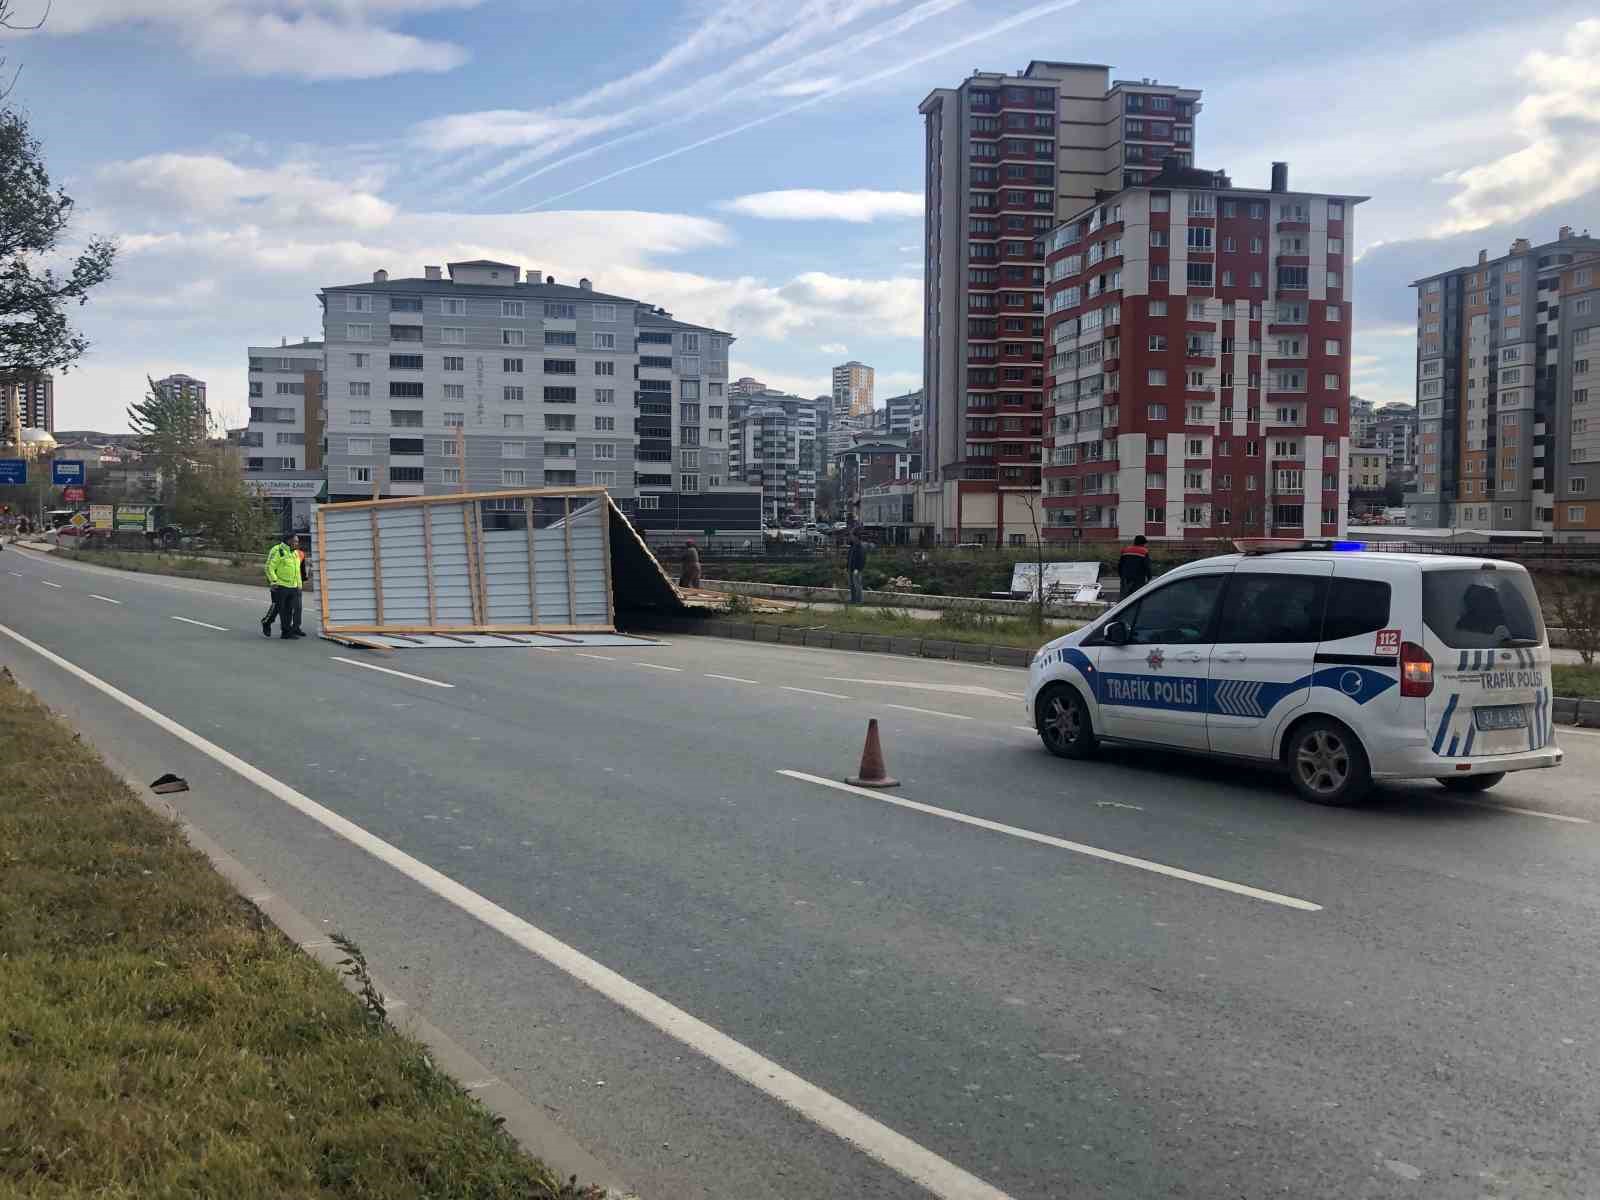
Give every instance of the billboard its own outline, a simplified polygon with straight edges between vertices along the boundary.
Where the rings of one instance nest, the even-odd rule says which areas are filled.
[[[140,504],[116,505],[114,528],[118,531],[144,532],[147,527],[147,517],[150,506]]]
[[[22,485],[27,482],[26,467],[26,459],[0,459],[0,485]]]
[[[100,530],[109,530],[113,528],[113,506],[104,504],[92,504],[89,508],[90,517],[93,528]]]

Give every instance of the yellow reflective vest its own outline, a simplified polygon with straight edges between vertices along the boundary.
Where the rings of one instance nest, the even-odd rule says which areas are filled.
[[[265,568],[269,585],[294,588],[300,588],[302,584],[300,562],[296,553],[288,544],[280,543],[268,551]]]

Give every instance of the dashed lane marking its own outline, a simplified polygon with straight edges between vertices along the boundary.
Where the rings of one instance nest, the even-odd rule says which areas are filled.
[[[760,681],[733,676],[709,673],[705,673],[704,677],[724,681],[759,685]]]
[[[786,685],[780,685],[782,690],[804,694],[836,699],[841,700],[849,700],[853,697],[836,693]]]
[[[616,661],[613,657],[588,653],[578,652],[575,656],[600,661]]]
[[[330,660],[359,668],[402,678],[416,682],[436,687],[449,689],[455,687],[455,685],[392,669],[362,662],[353,659],[337,656],[330,656]]]
[[[1322,911],[1322,906],[1305,900],[1107,850],[970,815],[792,770],[778,770],[780,775],[869,799],[1022,839],[1278,905],[1309,912]]]
[[[98,594],[90,594],[92,598],[111,604],[120,606],[123,602]]]
[[[206,622],[175,615],[170,617],[172,620],[188,624],[206,628],[221,632],[228,632],[228,628],[219,626]]]
[[[58,589],[60,589],[64,586],[48,580],[43,580],[39,581],[45,586]]]
[[[683,668],[643,662],[631,662],[630,665],[642,668],[670,672],[682,672]]]
[[[883,707],[957,720],[968,721],[975,719],[970,716],[920,708],[912,706],[890,703],[885,703]]]

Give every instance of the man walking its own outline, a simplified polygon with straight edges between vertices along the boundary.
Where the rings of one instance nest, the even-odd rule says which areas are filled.
[[[265,568],[272,598],[271,608],[261,621],[263,636],[270,637],[274,618],[279,621],[281,639],[286,640],[305,635],[299,632],[300,560],[294,545],[281,540],[268,551]]]
[[[701,566],[697,548],[692,538],[687,541],[683,556],[680,574],[679,587],[695,589],[700,587],[702,579]]]
[[[866,548],[861,538],[859,529],[855,529],[850,536],[847,563],[851,604],[859,605],[864,603],[864,581],[863,576],[866,559]]]
[[[1148,583],[1151,577],[1151,569],[1146,535],[1140,534],[1135,537],[1133,544],[1124,548],[1119,559],[1118,571],[1122,600],[1130,597]]]

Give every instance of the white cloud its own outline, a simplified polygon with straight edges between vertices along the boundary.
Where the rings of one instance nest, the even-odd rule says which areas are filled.
[[[921,330],[921,281],[907,278],[871,279],[810,272],[790,278],[724,277],[679,269],[672,259],[726,244],[732,235],[721,223],[700,216],[646,211],[552,211],[525,215],[406,211],[380,194],[380,180],[340,181],[301,164],[256,168],[215,155],[174,153],[109,164],[98,173],[79,216],[82,227],[123,229],[117,273],[82,312],[81,321],[94,346],[87,360],[63,385],[58,420],[64,427],[122,428],[125,406],[142,392],[145,373],[185,369],[209,379],[218,405],[245,402],[244,346],[320,333],[321,318],[315,295],[322,286],[361,281],[381,267],[397,278],[421,274],[422,265],[482,257],[517,263],[570,282],[587,275],[598,290],[658,302],[683,319],[728,330],[745,342],[845,343],[859,335],[915,341]]]
[[[167,219],[188,217],[238,221],[254,225],[265,222],[292,225],[306,222],[370,230],[386,226],[394,217],[395,207],[358,183],[337,182],[320,177],[308,166],[292,163],[266,169],[239,166],[223,156],[169,153],[110,164],[98,171],[99,192],[115,195],[117,208],[143,211]]]
[[[1465,233],[1520,219],[1558,204],[1570,202],[1600,186],[1600,18],[1577,22],[1565,36],[1562,53],[1531,52],[1524,57],[1517,72],[1530,89],[1514,110],[1514,123],[1525,145],[1492,161],[1446,173],[1441,180],[1458,188],[1448,202],[1454,216],[1435,230],[1436,237]]]
[[[390,23],[405,16],[476,7],[483,0],[74,0],[55,4],[38,36],[69,36],[109,28],[137,27],[184,46],[195,56],[223,68],[251,75],[285,75],[314,80],[372,78],[402,73],[450,71],[467,61],[467,52],[457,44],[420,38],[391,29]]]
[[[848,353],[848,347],[843,343],[832,342],[822,344],[817,348],[820,353],[832,356],[841,356]]]
[[[487,110],[479,112],[455,114],[423,121],[414,128],[413,135],[424,148],[444,152],[485,147],[500,148],[542,146],[551,152],[610,127],[610,122],[602,118],[563,117],[541,112],[520,110]]]
[[[726,202],[721,206],[724,210],[761,218],[780,220],[840,220],[855,223],[865,223],[884,218],[921,218],[924,210],[924,198],[918,193],[906,191],[878,191],[862,189],[835,191],[811,189],[793,189],[743,195]]]
[[[840,81],[834,75],[819,78],[799,79],[773,87],[771,94],[780,97],[801,97],[828,91],[838,86]]]

